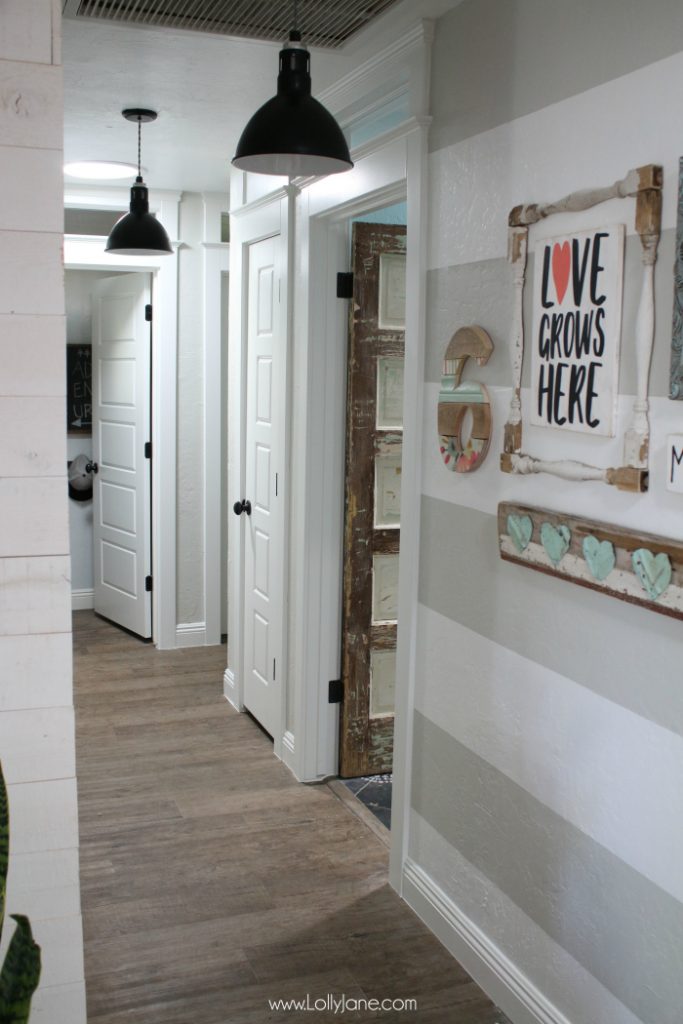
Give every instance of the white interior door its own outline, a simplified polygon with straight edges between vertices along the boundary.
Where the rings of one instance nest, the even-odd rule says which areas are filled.
[[[150,423],[151,323],[146,320],[146,307],[150,302],[150,278],[147,273],[116,274],[97,283],[93,299],[93,460],[98,468],[93,485],[94,557],[94,610],[145,639],[152,635],[151,582],[151,460],[146,456],[145,445],[151,441]]]
[[[245,575],[244,638],[244,704],[271,736],[279,735],[281,718],[282,676],[281,665],[283,602],[283,486],[282,461],[284,426],[284,341],[280,326],[279,305],[278,238],[269,238],[250,245],[248,257],[246,479],[246,499],[251,505],[251,514],[242,513]]]

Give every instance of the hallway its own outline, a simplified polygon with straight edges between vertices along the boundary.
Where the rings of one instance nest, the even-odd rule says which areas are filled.
[[[239,715],[226,704],[220,689],[226,648],[194,648],[161,653],[86,612],[74,613],[75,688],[82,894],[89,1024],[238,1024],[307,1019],[309,1013],[269,1009],[269,999],[339,996],[417,1000],[418,1011],[314,1013],[312,1020],[418,1021],[422,1024],[494,1024],[505,1020],[388,885],[386,847],[324,786],[303,786],[274,758],[270,741],[247,715]]]

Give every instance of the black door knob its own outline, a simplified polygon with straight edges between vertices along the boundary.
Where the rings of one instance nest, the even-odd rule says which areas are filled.
[[[252,508],[251,503],[248,499],[243,499],[234,503],[233,509],[234,513],[239,517],[245,511],[247,515],[251,515]]]
[[[99,465],[95,462],[91,461],[86,465],[85,469],[87,473],[91,473],[96,474],[99,472]]]

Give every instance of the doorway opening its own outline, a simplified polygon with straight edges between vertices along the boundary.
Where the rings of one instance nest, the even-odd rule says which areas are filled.
[[[152,639],[151,380],[151,274],[142,272],[121,274],[111,270],[65,270],[68,386],[67,403],[67,454],[73,483],[70,489],[70,534],[72,558],[72,610],[94,608],[95,612],[143,639]]]
[[[399,561],[405,329],[405,268],[407,237],[407,207],[403,201],[354,217],[350,222],[352,297],[349,314],[347,374],[343,595],[341,638],[343,701],[340,714],[339,773],[346,787],[388,830],[391,818]]]

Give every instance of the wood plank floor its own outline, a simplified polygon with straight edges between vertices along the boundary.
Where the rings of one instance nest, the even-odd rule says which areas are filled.
[[[422,1024],[491,1024],[505,1020],[387,884],[387,849],[326,786],[300,786],[272,753],[272,744],[251,719],[232,710],[221,695],[225,648],[198,648],[160,653],[85,611],[74,614],[75,680],[83,911],[89,1024],[257,1024],[279,1020],[418,1021]],[[347,997],[414,998],[419,1004],[416,1012],[286,1012],[269,1009],[269,999],[324,999],[329,992]]]

